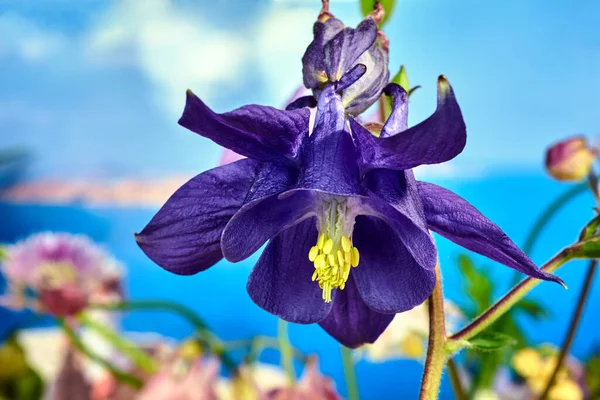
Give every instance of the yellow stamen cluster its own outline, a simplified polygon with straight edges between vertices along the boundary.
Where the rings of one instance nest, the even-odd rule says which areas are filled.
[[[74,282],[77,280],[78,274],[75,268],[70,263],[47,263],[40,266],[36,272],[38,284],[47,288],[57,288],[65,284]]]
[[[349,275],[351,267],[357,267],[359,262],[359,253],[357,248],[352,246],[352,242],[348,236],[341,236],[341,239],[335,240],[326,233],[320,233],[317,244],[310,249],[309,254],[309,260],[314,263],[315,270],[312,277],[312,281],[317,281],[323,292],[322,296],[325,302],[331,302],[331,291],[338,288],[343,290]]]

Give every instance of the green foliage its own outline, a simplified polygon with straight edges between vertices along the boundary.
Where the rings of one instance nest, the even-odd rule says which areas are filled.
[[[585,367],[586,383],[589,390],[591,394],[590,399],[600,399],[600,355],[594,355],[587,361]]]
[[[578,243],[580,244],[573,246],[576,250],[576,257],[580,258],[589,259],[600,258],[600,237],[594,237],[588,240]]]
[[[4,342],[0,348],[0,400],[6,399],[17,400],[38,400],[42,398],[44,385],[41,378],[27,363],[24,352],[14,335]]]
[[[471,369],[475,371],[469,393],[473,393],[479,389],[489,388],[492,384],[498,368],[510,358],[513,348],[519,349],[527,346],[527,340],[516,319],[519,313],[530,318],[537,320],[548,317],[548,313],[540,303],[531,299],[523,299],[488,328],[474,338],[470,340],[470,347],[466,349],[466,361]],[[464,290],[469,303],[459,305],[463,313],[471,321],[492,306],[493,302],[494,283],[489,268],[478,267],[468,255],[460,255],[457,261],[462,277]]]
[[[384,18],[379,26],[381,27],[387,22],[393,11],[396,1],[394,0],[379,0],[379,2],[383,7],[385,14]],[[363,16],[366,16],[373,11],[376,0],[360,0],[360,5]]]
[[[491,332],[483,332],[473,338],[469,342],[471,348],[482,351],[493,351],[501,349],[505,347],[512,346],[516,344],[516,340],[509,336],[503,333]]]
[[[402,87],[407,93],[409,97],[418,89],[421,87],[417,86],[410,88],[410,86],[406,70],[406,68],[402,65],[396,75],[391,79],[390,83],[395,83]],[[384,107],[385,118],[387,119],[392,111],[393,101],[392,97],[382,95],[381,100],[382,101],[381,106]]]
[[[580,235],[580,240],[587,240],[592,238],[597,235],[599,226],[600,226],[600,215],[599,215],[594,218],[585,226]]]
[[[408,78],[406,70],[406,68],[402,65],[399,70],[397,74],[392,78],[391,83],[395,83],[397,84],[407,91],[407,93],[410,91],[410,87]]]
[[[458,258],[458,266],[464,278],[464,288],[467,294],[467,298],[471,300],[471,304],[462,309],[469,319],[473,319],[492,305],[492,294],[493,286],[486,269],[478,269],[467,255],[460,255]]]

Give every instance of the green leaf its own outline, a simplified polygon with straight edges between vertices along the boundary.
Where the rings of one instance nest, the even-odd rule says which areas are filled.
[[[598,229],[600,225],[600,215],[599,215],[594,218],[585,226],[580,235],[580,241],[582,241],[590,239],[597,235]]]
[[[410,85],[408,79],[407,73],[405,68],[403,64],[399,70],[397,74],[392,78],[391,83],[395,83],[402,87],[405,91],[410,92]]]
[[[475,305],[472,316],[478,315],[490,307],[492,303],[492,296],[493,286],[491,281],[488,277],[488,273],[477,268],[472,261],[467,255],[460,255],[458,258],[458,266],[464,278],[464,283],[467,294],[474,304]]]
[[[387,22],[393,11],[395,3],[395,0],[379,0],[379,2],[383,7],[385,14],[383,19],[380,25],[380,28]],[[360,5],[362,13],[365,17],[373,11],[376,0],[360,0]]]
[[[523,312],[534,319],[538,320],[550,317],[550,312],[546,309],[544,307],[540,302],[534,300],[528,299],[523,299],[515,304],[514,309],[518,311],[522,311]]]
[[[32,369],[30,369],[27,374],[23,376],[14,382],[14,391],[15,393],[14,400],[37,400],[42,399],[43,394],[44,390],[44,384],[42,378]]]
[[[595,394],[595,396],[591,396],[590,399],[595,399],[600,397],[600,356],[593,356],[586,361],[585,370],[585,377],[586,383],[591,393]]]
[[[422,86],[418,85],[412,88],[407,91],[409,98],[410,98],[415,91],[421,88],[421,87]]]
[[[483,351],[493,351],[501,349],[508,346],[512,346],[516,344],[516,340],[510,336],[502,333],[494,332],[483,332],[478,335],[469,341],[471,347]]]

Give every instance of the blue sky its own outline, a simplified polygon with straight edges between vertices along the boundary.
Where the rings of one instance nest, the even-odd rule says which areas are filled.
[[[217,0],[213,1],[151,0],[80,1],[68,0],[0,0],[0,146],[25,145],[34,155],[31,177],[82,177],[149,176],[199,172],[215,165],[221,153],[217,146],[176,125],[188,87],[219,112],[250,103],[280,105],[301,82],[300,58],[311,37],[312,24],[321,4],[316,0]],[[571,134],[584,133],[593,138],[600,130],[600,1],[485,0],[401,0],[385,30],[391,41],[391,71],[405,63],[411,82],[424,87],[412,97],[410,112],[412,125],[427,117],[435,107],[435,83],[438,75],[444,73],[453,85],[467,123],[469,139],[465,152],[438,172],[454,174],[514,170],[540,171],[545,145]],[[351,26],[361,19],[356,1],[332,1],[332,12]]]

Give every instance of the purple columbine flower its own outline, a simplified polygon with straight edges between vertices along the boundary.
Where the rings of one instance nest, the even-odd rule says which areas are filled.
[[[345,27],[343,22],[333,16],[325,6],[313,28],[314,38],[308,47],[302,59],[304,85],[313,91],[314,98],[319,99],[322,90],[328,83],[337,81],[359,63],[366,66],[366,73],[344,91],[342,95],[342,102],[348,114],[357,115],[363,112],[377,100],[389,79],[388,60],[388,39],[382,32],[378,31],[377,25],[383,18],[383,8],[378,2],[376,9],[359,24],[356,29]]]
[[[442,76],[439,81],[438,108],[431,117],[408,130],[406,124],[406,93],[397,85],[390,85],[385,92],[394,97],[394,108],[379,137],[374,136],[344,112],[343,91],[363,75],[365,68],[358,64],[337,83],[328,84],[320,94],[314,128],[309,136],[309,110],[304,108],[285,111],[257,105],[246,106],[229,113],[216,114],[190,92],[179,124],[249,158],[210,170],[195,177],[178,190],[137,237],[138,244],[151,259],[169,271],[184,275],[206,270],[224,257],[234,263],[245,259],[269,242],[249,277],[247,291],[257,305],[287,321],[299,323],[317,323],[344,345],[351,347],[374,342],[392,320],[395,314],[409,310],[423,302],[431,293],[435,284],[436,248],[429,230],[437,232],[460,245],[536,278],[560,281],[538,269],[499,228],[459,196],[438,186],[416,181],[410,169],[422,164],[440,163],[452,159],[462,151],[466,140],[465,124],[450,85]]]

